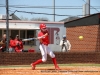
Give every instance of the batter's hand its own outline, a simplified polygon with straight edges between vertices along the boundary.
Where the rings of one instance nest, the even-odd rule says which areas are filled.
[[[41,39],[46,37],[42,36],[41,37],[37,37],[37,39]]]
[[[48,33],[44,34],[43,36],[39,37],[36,38],[40,39],[45,38],[48,34]]]

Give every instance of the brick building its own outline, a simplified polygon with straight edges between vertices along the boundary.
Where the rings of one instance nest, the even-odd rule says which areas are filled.
[[[92,14],[92,15],[77,19],[72,21],[66,22],[64,24],[65,28],[66,26],[66,31],[67,39],[69,39],[71,43],[72,46],[71,51],[71,52],[75,52],[73,51],[78,52],[90,52],[88,51],[93,52],[100,52],[100,13],[95,13],[97,14]],[[83,40],[79,40],[79,38],[77,37],[82,36],[84,37]]]

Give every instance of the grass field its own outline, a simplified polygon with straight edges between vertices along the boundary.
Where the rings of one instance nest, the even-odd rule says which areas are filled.
[[[100,64],[80,64],[82,63],[77,64],[73,63],[75,64],[58,64],[61,69],[62,70],[55,70],[53,64],[43,64],[37,65],[36,70],[31,70],[31,66],[29,65],[1,65],[0,68],[0,75],[36,75],[34,74],[39,75],[100,75]]]

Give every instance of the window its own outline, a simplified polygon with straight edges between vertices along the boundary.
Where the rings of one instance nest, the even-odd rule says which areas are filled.
[[[16,37],[14,36],[19,35],[19,30],[11,30],[11,36]]]
[[[4,34],[6,34],[6,30],[4,30]]]
[[[34,36],[34,30],[27,30],[27,38],[33,38]],[[34,39],[33,41],[29,41],[28,44],[29,45],[34,45]]]
[[[27,30],[27,37],[30,38],[34,37],[34,30]]]
[[[3,34],[6,34],[6,30],[4,30]],[[9,31],[10,33],[10,30]]]
[[[25,38],[25,30],[20,30],[20,38],[23,39]]]
[[[0,30],[0,41],[2,38],[2,30]]]

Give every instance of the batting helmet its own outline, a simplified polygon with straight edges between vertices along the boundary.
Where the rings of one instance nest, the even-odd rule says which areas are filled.
[[[42,23],[41,25],[40,23],[40,29],[45,28],[46,28],[46,24]]]

